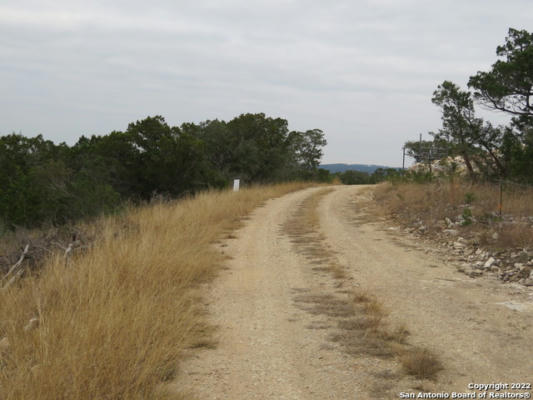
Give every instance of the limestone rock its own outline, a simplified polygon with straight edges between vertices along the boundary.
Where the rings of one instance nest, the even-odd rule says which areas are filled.
[[[444,232],[442,233],[444,233],[451,236],[457,236],[459,232],[457,230],[453,229],[446,229],[442,231]]]
[[[468,275],[473,278],[476,277],[482,276],[483,274],[483,272],[478,270],[473,270],[469,272]]]
[[[495,259],[492,257],[490,257],[485,263],[483,267],[486,269],[490,268],[495,262]]]
[[[482,269],[484,265],[485,264],[481,261],[477,261],[474,265],[473,263],[473,267],[478,269]]]

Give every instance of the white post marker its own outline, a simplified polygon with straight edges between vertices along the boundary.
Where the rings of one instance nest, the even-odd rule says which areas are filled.
[[[240,181],[240,179],[234,179],[233,190],[234,191],[239,191]]]

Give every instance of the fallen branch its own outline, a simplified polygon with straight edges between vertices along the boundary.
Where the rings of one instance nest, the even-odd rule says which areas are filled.
[[[30,245],[28,244],[27,243],[19,259],[10,269],[4,276],[2,280],[6,280],[15,270],[21,266],[29,250]]]
[[[21,277],[24,271],[24,268],[21,268],[15,273],[13,275],[9,280],[1,289],[2,291],[6,290],[16,281]]]
[[[69,243],[66,247],[57,242],[52,243],[64,250],[64,255],[65,265],[68,265],[68,261],[71,254],[73,250],[84,248],[87,248],[87,246],[79,246],[80,242],[77,238],[75,234],[73,237],[73,241]],[[78,245],[78,247],[74,246]]]

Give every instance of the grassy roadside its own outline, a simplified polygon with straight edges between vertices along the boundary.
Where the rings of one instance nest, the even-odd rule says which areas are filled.
[[[475,236],[480,244],[496,248],[502,248],[518,246],[525,247],[533,247],[533,187],[505,187],[503,193],[503,204],[501,218],[499,214],[499,185],[478,185],[455,182],[445,183],[409,184],[381,184],[374,192],[374,198],[382,213],[395,218],[405,225],[415,225],[419,231],[437,232],[447,228],[453,228]]]
[[[405,231],[424,239],[429,239],[440,247],[446,247],[448,256],[453,256],[459,271],[473,278],[484,275],[491,275],[505,282],[513,282],[533,287],[533,188],[521,185],[504,185],[502,192],[502,212],[499,212],[500,194],[499,185],[477,185],[461,182],[441,182],[422,184],[382,184],[374,190],[374,200],[369,208],[378,214],[393,219],[401,225]]]
[[[304,184],[286,184],[273,186],[262,186],[234,192],[207,192],[189,199],[132,209],[123,216],[104,218],[94,223],[93,228],[98,235],[93,247],[84,253],[73,257],[67,266],[59,255],[48,260],[39,277],[29,277],[0,294],[0,399],[18,399],[179,399],[184,397],[166,390],[164,383],[173,377],[184,349],[202,345],[209,336],[197,297],[197,284],[213,278],[224,256],[211,245],[229,231],[239,227],[241,219],[266,200],[308,186]]]

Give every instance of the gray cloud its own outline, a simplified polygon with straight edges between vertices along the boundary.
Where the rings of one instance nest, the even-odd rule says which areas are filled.
[[[439,83],[448,78],[463,86],[471,75],[495,62],[495,47],[503,41],[509,26],[528,29],[533,13],[533,3],[527,0],[498,1],[342,0],[332,2],[295,0],[247,1],[93,1],[21,1],[3,0],[0,10],[0,133],[20,132],[30,136],[40,133],[50,139],[72,143],[82,134],[105,133],[126,128],[128,122],[159,113],[171,124],[217,118],[229,119],[243,112],[263,112],[288,119],[292,129],[323,128],[329,141],[324,160],[328,162],[360,162],[400,165],[402,142],[440,126],[438,110],[430,103],[431,94]],[[499,122],[503,116],[482,111],[483,115]]]

